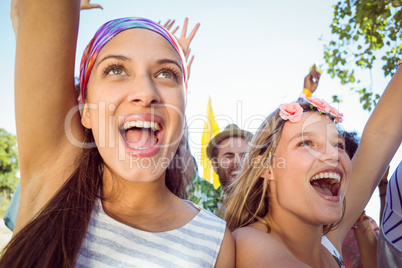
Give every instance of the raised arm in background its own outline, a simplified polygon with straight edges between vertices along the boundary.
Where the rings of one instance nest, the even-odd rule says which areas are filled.
[[[297,100],[299,102],[305,102],[307,98],[312,96],[312,95],[316,90],[317,89],[321,74],[320,72],[316,70],[316,65],[314,64],[311,69],[311,70],[306,76],[304,79],[303,91],[300,95]]]

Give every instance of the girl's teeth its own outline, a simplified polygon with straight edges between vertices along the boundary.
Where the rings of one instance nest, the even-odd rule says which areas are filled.
[[[144,126],[144,122],[140,121],[137,121],[136,124],[136,126],[142,128]]]
[[[338,173],[330,172],[326,172],[324,173],[320,173],[316,175],[314,175],[311,179],[312,181],[315,180],[326,178],[332,178],[332,180],[330,182],[333,184],[339,182],[341,178],[339,174]]]

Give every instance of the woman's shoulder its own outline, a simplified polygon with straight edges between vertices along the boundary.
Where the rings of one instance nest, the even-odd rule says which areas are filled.
[[[267,232],[267,229],[263,223],[255,223],[232,231],[236,246],[236,267],[263,267],[269,264],[276,267],[306,267],[305,265],[295,258],[283,244],[273,235]]]
[[[192,230],[196,233],[202,233],[202,236],[208,238],[209,241],[213,241],[216,246],[214,250],[218,254],[216,260],[215,267],[235,267],[235,248],[234,241],[232,235],[230,231],[226,226],[226,222],[211,212],[195,204],[190,201],[184,201],[189,205],[198,210],[198,214],[185,226]]]
[[[226,222],[211,212],[198,205],[197,205],[192,202],[187,200],[183,200],[185,203],[197,211],[196,215],[192,219],[189,223],[193,225],[195,224],[198,226],[199,224],[207,226],[214,226],[219,228],[221,232],[225,233]]]

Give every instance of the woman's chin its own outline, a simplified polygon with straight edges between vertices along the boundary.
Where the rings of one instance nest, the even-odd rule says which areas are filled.
[[[154,182],[162,178],[163,173],[164,174],[165,170],[159,167],[152,167],[147,168],[135,167],[128,168],[128,169],[124,167],[120,167],[118,172],[114,172],[114,176],[112,177],[117,177],[127,182],[140,183],[147,183]]]

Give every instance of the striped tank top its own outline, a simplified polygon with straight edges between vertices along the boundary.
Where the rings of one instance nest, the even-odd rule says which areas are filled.
[[[402,160],[389,180],[387,188],[385,208],[383,214],[380,234],[378,238],[377,249],[377,267],[385,268],[402,267]]]
[[[223,239],[225,231],[226,223],[218,217],[188,201],[186,201],[198,209],[199,213],[189,222],[180,228],[164,232],[149,232],[133,228],[117,221],[107,215],[103,209],[99,199],[94,206],[87,232],[79,252],[76,267],[162,267],[214,267]]]

